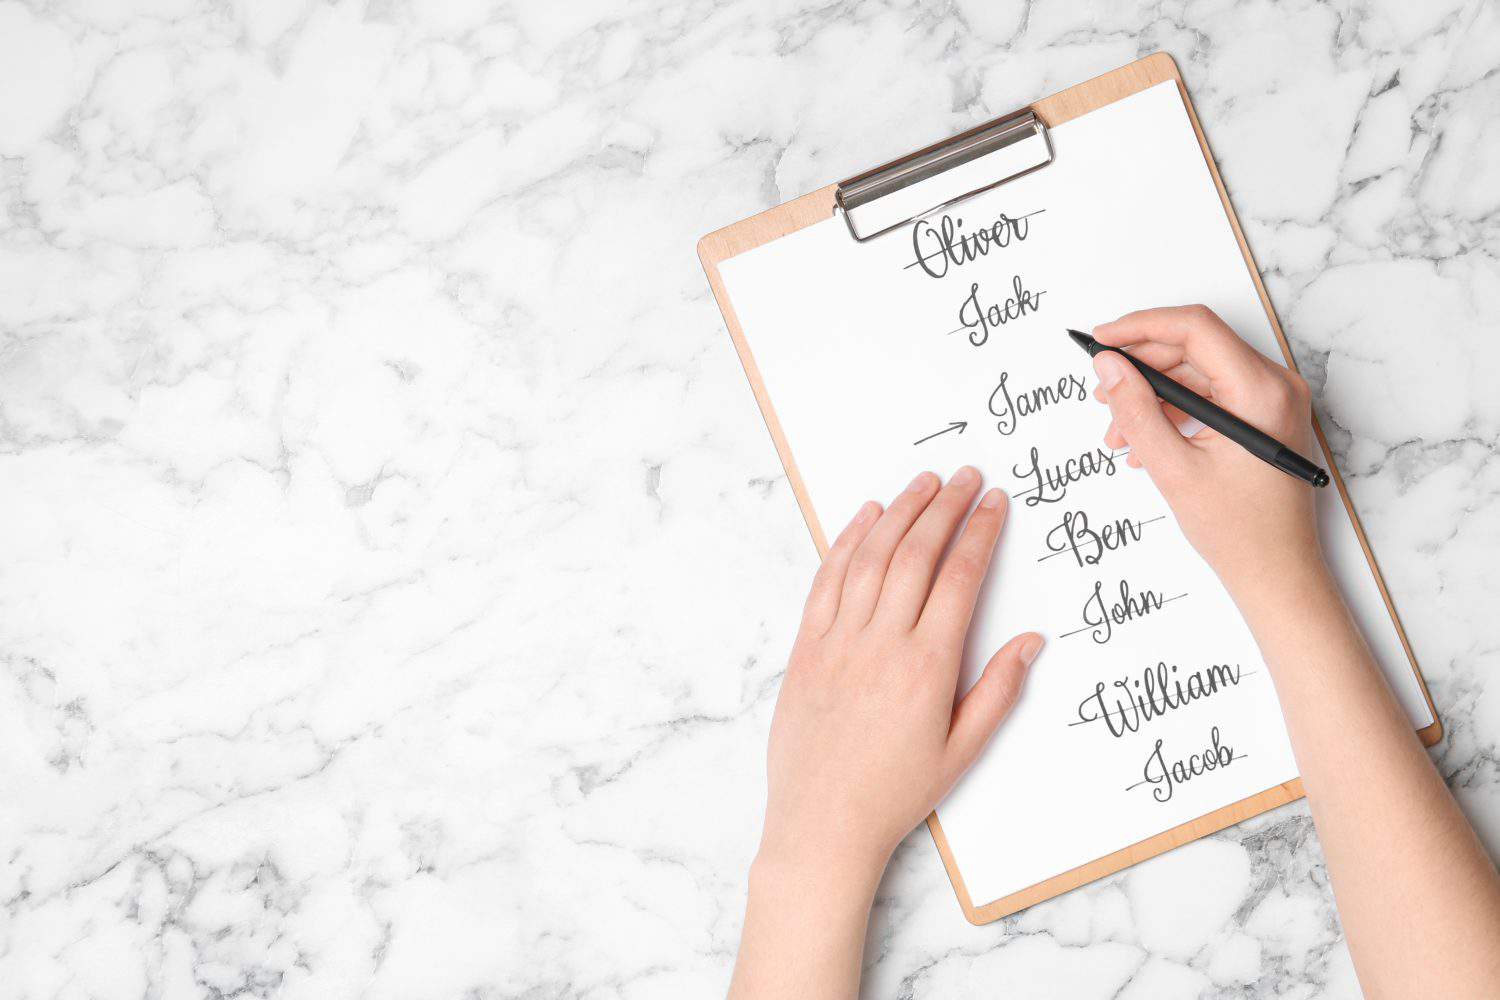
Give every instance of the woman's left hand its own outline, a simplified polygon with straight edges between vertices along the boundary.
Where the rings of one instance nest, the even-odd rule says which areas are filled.
[[[771,731],[768,767],[769,799],[759,862],[825,870],[831,865],[860,867],[844,874],[860,883],[882,871],[897,843],[929,814],[975,759],[1017,699],[1028,666],[1043,645],[1037,633],[1018,635],[995,653],[979,680],[955,707],[955,693],[966,638],[976,601],[1009,506],[1003,491],[988,490],[945,559],[943,555],[981,486],[978,471],[964,466],[944,487],[932,473],[923,473],[885,510],[867,502],[833,544],[814,580],[780,694]]]

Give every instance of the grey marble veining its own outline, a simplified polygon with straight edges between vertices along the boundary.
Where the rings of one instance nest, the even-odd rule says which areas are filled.
[[[810,3],[72,3],[0,2],[0,994],[20,998],[347,997],[598,998],[714,995],[726,986],[762,801],[765,728],[815,555],[692,250],[707,231],[1160,48],[1177,58],[1449,730],[1433,754],[1492,851],[1500,851],[1500,622],[1495,615],[1500,498],[1500,11],[1494,2]],[[965,925],[925,832],[899,850],[871,923],[868,996],[1357,997],[1311,821],[1299,803],[984,928]]]

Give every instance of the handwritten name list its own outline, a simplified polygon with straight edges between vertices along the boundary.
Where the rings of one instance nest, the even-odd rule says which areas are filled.
[[[1172,585],[1171,560],[1162,560],[1151,579],[1130,578],[1112,571],[1116,553],[1152,544],[1148,528],[1166,520],[1165,510],[1101,511],[1090,508],[1090,484],[1119,475],[1125,455],[1084,439],[1056,454],[1028,441],[1060,410],[1089,404],[1089,360],[1081,353],[1067,370],[1033,370],[1038,353],[1013,350],[1009,338],[1061,335],[1064,323],[1048,314],[1053,303],[1042,283],[1022,272],[1020,249],[1030,241],[1046,241],[1047,209],[1036,208],[1022,214],[998,213],[973,226],[960,216],[946,214],[911,225],[911,258],[901,269],[953,288],[946,338],[962,333],[959,350],[985,352],[995,371],[992,390],[966,414],[944,414],[950,428],[962,433],[970,426],[1019,443],[1008,489],[1014,501],[1046,512],[1037,538],[1025,540],[1037,548],[1037,572],[1054,574],[1076,593],[1069,622],[1052,623],[1051,634],[1059,639],[1105,645],[1139,624],[1190,606],[1188,591]],[[1066,728],[1095,725],[1134,750],[1137,762],[1121,783],[1126,791],[1146,790],[1157,803],[1170,802],[1181,786],[1246,759],[1219,724],[1208,722],[1198,745],[1176,746],[1153,736],[1153,724],[1198,701],[1231,696],[1248,674],[1239,663],[1209,663],[1187,667],[1162,659],[1144,668],[1090,683],[1078,700],[1075,717],[1060,723]],[[940,435],[930,434],[914,442],[919,447]]]
[[[1290,781],[1297,771],[1272,683],[1248,627],[1210,568],[1194,551],[1147,476],[1102,444],[1108,413],[1088,396],[1095,381],[1089,360],[1064,333],[1143,306],[1207,302],[1259,352],[1280,359],[1280,346],[1174,81],[1169,80],[1053,127],[1056,162],[861,244],[831,215],[722,260],[718,270],[744,337],[735,338],[803,507],[825,533],[846,521],[865,499],[897,492],[919,466],[943,471],[970,463],[1012,495],[1009,523],[971,624],[960,683],[974,684],[993,650],[1023,629],[1041,629],[1050,640],[1019,701],[987,750],[938,808],[944,834],[972,900],[996,900]],[[1321,491],[1324,552],[1402,703],[1420,728],[1433,718],[1353,526],[1335,491]]]

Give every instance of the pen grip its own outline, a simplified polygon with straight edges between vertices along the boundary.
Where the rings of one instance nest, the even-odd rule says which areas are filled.
[[[1158,397],[1234,442],[1265,462],[1317,488],[1326,487],[1331,481],[1329,474],[1318,465],[1283,445],[1274,438],[1199,395],[1121,349],[1100,344],[1097,340],[1079,331],[1068,329],[1069,336],[1093,358],[1103,351],[1111,351],[1126,359],[1142,375]]]
[[[1130,353],[1106,347],[1127,359],[1143,376],[1159,398],[1225,436],[1268,463],[1284,468],[1281,452],[1296,456],[1275,439],[1134,357]]]

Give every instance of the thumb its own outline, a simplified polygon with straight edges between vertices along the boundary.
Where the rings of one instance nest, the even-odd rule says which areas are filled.
[[[948,783],[950,787],[975,761],[1000,723],[1008,714],[1018,698],[1029,667],[1045,643],[1038,633],[1025,633],[1012,639],[991,658],[980,678],[960,701],[954,712],[947,745]]]
[[[1166,471],[1171,465],[1185,460],[1191,449],[1176,426],[1168,418],[1151,387],[1131,363],[1114,350],[1107,350],[1096,355],[1093,363],[1116,428],[1140,461],[1149,470]]]

